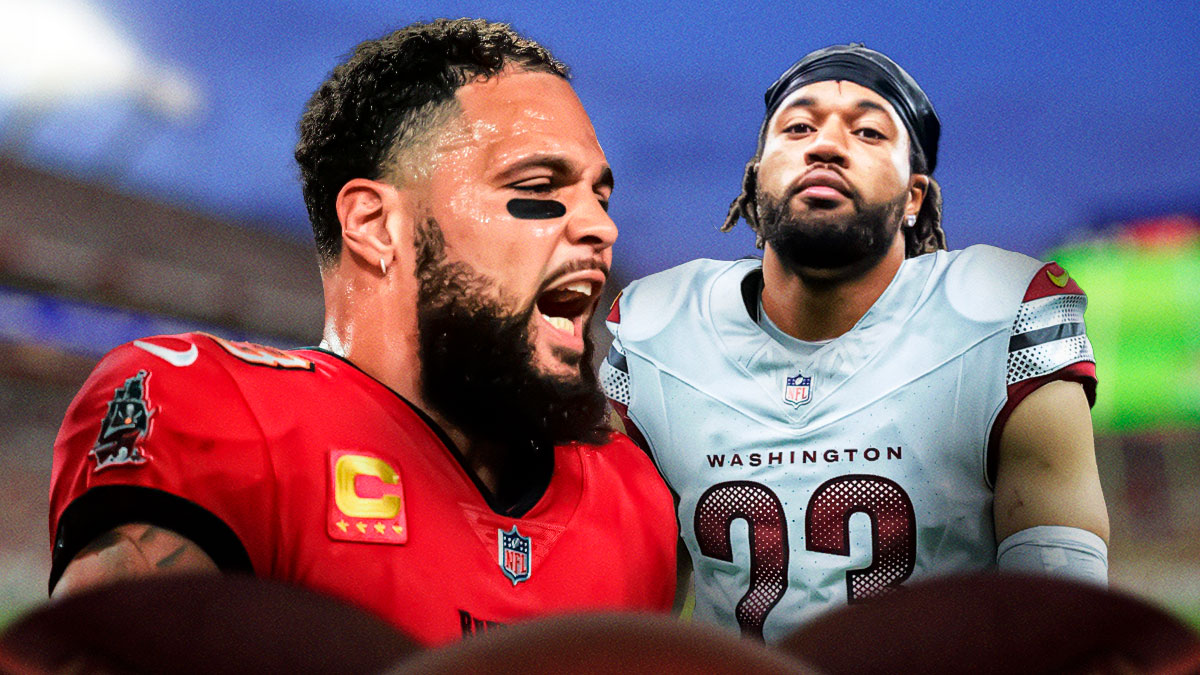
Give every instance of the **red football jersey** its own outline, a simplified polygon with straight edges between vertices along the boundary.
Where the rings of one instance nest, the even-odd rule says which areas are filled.
[[[174,530],[198,543],[225,570],[243,570],[327,592],[377,613],[420,642],[436,645],[491,626],[552,613],[599,609],[668,611],[674,597],[677,530],[672,498],[648,458],[625,437],[616,435],[604,446],[570,444],[555,448],[553,473],[543,493],[530,495],[516,517],[501,515],[462,464],[458,452],[435,424],[395,393],[339,357],[317,350],[284,351],[197,334],[152,337],[118,347],[100,362],[70,406],[56,442],[50,499],[50,532],[55,542],[51,588],[76,553],[97,535],[126,522],[146,522]]]

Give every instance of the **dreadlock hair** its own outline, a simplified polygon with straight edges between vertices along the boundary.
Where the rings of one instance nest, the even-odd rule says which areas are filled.
[[[525,71],[544,72],[568,79],[568,68],[541,45],[516,33],[509,25],[475,19],[437,20],[427,23],[414,23],[380,38],[359,44],[345,62],[334,68],[328,79],[314,92],[300,120],[295,158],[299,166],[303,193],[313,230],[319,260],[323,269],[336,261],[342,246],[341,228],[336,212],[335,199],[345,183],[357,177],[402,184],[428,170],[433,132],[460,112],[454,95],[460,87],[477,79],[493,77],[512,64]]]
[[[913,227],[902,227],[905,240],[906,258],[947,249],[945,234],[940,225],[942,217],[942,197],[939,184],[929,176],[929,186]],[[742,182],[742,192],[732,202],[720,231],[726,232],[732,229],[743,218],[756,234],[756,247],[761,249],[765,245],[758,220],[757,193],[757,174],[762,150],[746,164]],[[924,174],[927,170],[925,157],[914,147],[910,154],[910,168],[913,173]]]

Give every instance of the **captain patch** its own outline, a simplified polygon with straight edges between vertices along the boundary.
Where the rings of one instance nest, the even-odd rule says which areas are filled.
[[[350,451],[336,450],[330,453],[330,465],[331,499],[327,509],[327,535],[335,540],[363,543],[403,545],[407,542],[408,536],[405,506],[401,477],[392,465],[378,457]]]

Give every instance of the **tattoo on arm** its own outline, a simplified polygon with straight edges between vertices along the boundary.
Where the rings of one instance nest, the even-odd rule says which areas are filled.
[[[99,536],[84,547],[77,556],[77,558],[92,554],[96,554],[120,544],[124,535],[118,528],[107,532]],[[155,528],[147,528],[152,531]]]
[[[170,568],[176,565],[182,558],[183,554],[187,552],[191,548],[196,548],[191,543],[186,543],[181,545],[174,551],[155,563],[155,566],[160,569]]]
[[[191,572],[218,572],[217,566],[207,554],[190,540],[170,530],[136,522],[120,526],[101,535],[84,547],[68,565],[53,592],[54,598],[83,589],[119,580],[168,573]]]

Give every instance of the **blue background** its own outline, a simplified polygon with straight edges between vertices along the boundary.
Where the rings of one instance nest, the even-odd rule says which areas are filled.
[[[622,230],[616,253],[623,277],[637,277],[698,256],[730,258],[753,252],[753,239],[745,226],[727,235],[717,231],[752,151],[762,112],[762,91],[793,61],[813,48],[857,40],[890,55],[923,84],[944,124],[938,173],[945,194],[945,226],[952,249],[983,242],[1035,255],[1108,221],[1200,206],[1200,2],[972,3],[811,1],[796,3],[612,2],[607,3],[389,2],[109,0],[95,5],[150,59],[185,72],[197,84],[205,104],[194,122],[178,126],[148,119],[136,106],[116,99],[60,106],[42,117],[22,153],[36,163],[110,182],[127,191],[195,208],[307,240],[310,235],[291,156],[297,119],[309,95],[352,45],[414,20],[468,15],[506,21],[551,48],[574,71],[574,81],[617,175],[612,214]],[[121,157],[111,157],[113,135],[135,135]],[[11,103],[0,107],[0,125],[11,116]]]

